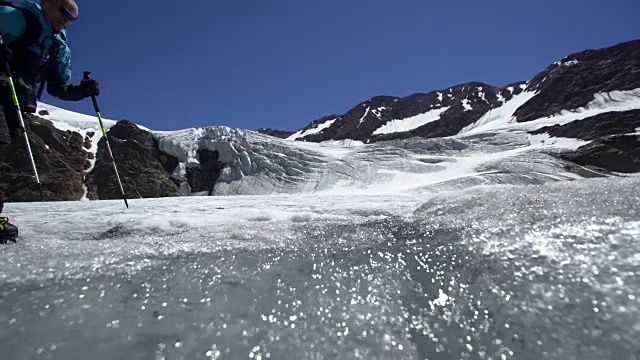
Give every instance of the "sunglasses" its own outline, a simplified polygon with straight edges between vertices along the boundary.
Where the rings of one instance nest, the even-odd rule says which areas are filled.
[[[73,22],[77,20],[77,17],[72,14],[68,9],[63,6],[65,5],[59,5],[59,10],[61,15],[66,19],[71,22]]]

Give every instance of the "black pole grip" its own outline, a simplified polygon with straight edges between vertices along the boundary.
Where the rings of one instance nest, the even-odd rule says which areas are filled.
[[[99,104],[98,106],[97,100],[95,95],[93,95],[91,96],[94,108],[97,113],[100,113]]]
[[[91,96],[94,109],[97,113],[100,113],[100,111],[98,103],[95,95],[93,95]],[[88,71],[84,71],[83,74],[83,81],[87,81],[91,80],[91,72]]]

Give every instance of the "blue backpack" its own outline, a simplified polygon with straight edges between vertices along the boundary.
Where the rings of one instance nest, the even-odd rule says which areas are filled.
[[[12,7],[20,11],[25,19],[26,25],[24,33],[9,46],[14,54],[18,57],[27,52],[29,47],[36,45],[42,48],[43,46],[39,41],[42,31],[42,25],[37,16],[32,11],[15,5],[9,1],[0,1],[0,6],[5,6]],[[60,46],[54,46],[49,52],[49,57],[47,62],[41,67],[37,64],[23,64],[21,69],[12,68],[12,71],[27,69],[26,73],[30,73],[34,78],[27,82],[39,83],[39,87],[36,98],[40,99],[43,92],[46,81],[43,75],[53,64],[59,53]],[[28,67],[39,67],[36,74]]]

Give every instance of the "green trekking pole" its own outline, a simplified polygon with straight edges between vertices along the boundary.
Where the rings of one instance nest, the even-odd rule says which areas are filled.
[[[4,69],[7,75],[8,82],[11,90],[13,103],[14,108],[20,121],[20,125],[24,131],[24,135],[26,146],[30,159],[33,171],[35,175],[36,181],[39,187],[39,191],[40,195],[42,201],[44,201],[43,191],[35,163],[28,136],[19,103],[10,67],[7,62],[5,69]],[[0,34],[0,45],[4,44],[3,40]]]
[[[99,106],[95,95],[91,96],[94,108],[98,118],[102,133],[105,139],[107,146],[108,151],[115,171],[116,176],[121,192],[124,201],[127,208],[128,206],[127,198],[122,185],[118,172],[116,164],[105,129],[103,123]],[[90,81],[90,72],[85,71],[83,75],[83,81]]]

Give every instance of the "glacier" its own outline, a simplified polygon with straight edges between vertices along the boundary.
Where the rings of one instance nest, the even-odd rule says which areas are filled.
[[[171,131],[152,131],[162,150],[180,159],[174,175],[183,176],[186,168],[196,163],[198,149],[217,150],[227,166],[215,187],[216,195],[129,200],[129,209],[119,200],[6,204],[5,211],[20,228],[19,243],[0,247],[0,337],[0,354],[8,359],[493,359],[638,359],[640,331],[640,286],[638,249],[640,238],[640,177],[632,174],[605,174],[560,160],[554,153],[584,145],[587,141],[528,134],[529,130],[552,124],[561,124],[608,110],[640,108],[638,92],[598,94],[587,108],[523,124],[512,122],[514,103],[506,102],[457,135],[444,138],[395,140],[369,144],[354,142],[313,143],[274,138],[254,131],[217,126]],[[100,137],[95,119],[40,103],[56,126]]]

